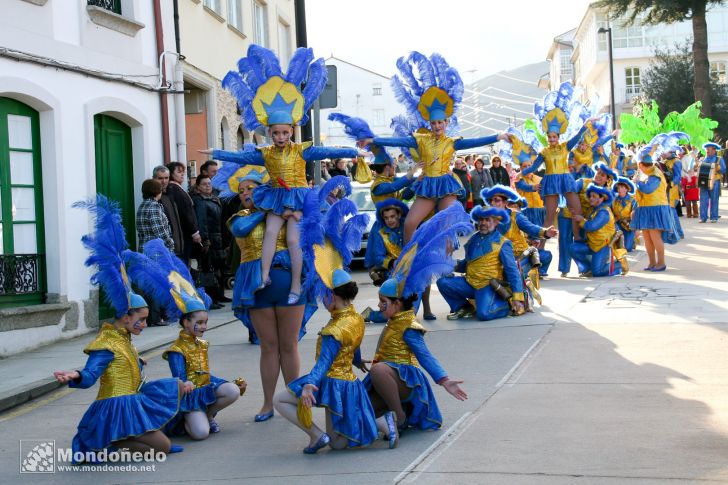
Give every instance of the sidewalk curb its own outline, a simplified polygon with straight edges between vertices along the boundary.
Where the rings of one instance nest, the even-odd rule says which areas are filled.
[[[0,414],[15,407],[37,398],[65,386],[56,381],[51,375],[47,378],[41,379],[31,383],[22,385],[8,391],[0,392]],[[137,347],[140,356],[160,348],[168,345],[177,338],[177,334],[173,334],[171,337],[141,345]],[[239,321],[235,318],[231,320],[209,325],[208,331]]]

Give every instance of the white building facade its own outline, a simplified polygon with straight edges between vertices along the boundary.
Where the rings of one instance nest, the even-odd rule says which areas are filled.
[[[642,76],[649,67],[656,48],[664,50],[692,41],[692,27],[689,21],[653,26],[644,25],[638,21],[628,27],[622,19],[608,21],[606,12],[590,5],[580,23],[573,33],[573,53],[571,57],[574,84],[583,88],[587,99],[597,93],[608,111],[610,92],[607,33],[597,33],[600,28],[612,27],[612,35],[615,106],[616,114],[631,112],[634,100],[642,94]],[[718,6],[709,9],[706,16],[708,31],[708,51],[711,74],[724,83],[726,79],[726,64],[728,60],[728,7]],[[552,90],[565,78],[554,75],[560,72],[564,62],[560,52],[568,47],[560,43],[557,37],[551,47],[548,57],[552,64],[550,86]]]
[[[350,146],[354,143],[344,133],[343,126],[339,123],[331,122],[327,119],[330,113],[337,112],[352,116],[361,117],[367,121],[376,136],[390,136],[392,132],[390,125],[392,118],[397,115],[404,113],[404,109],[396,100],[390,84],[391,78],[332,56],[326,60],[326,66],[335,66],[337,74],[337,107],[333,109],[321,109],[321,141],[323,145],[332,146]]]
[[[103,193],[121,202],[128,240],[135,243],[134,210],[141,201],[140,183],[151,176],[152,168],[162,162],[164,153],[158,75],[158,50],[174,50],[172,3],[145,0],[95,1],[0,0],[0,123],[0,306],[0,357],[91,331],[99,325],[99,292],[88,283],[90,271],[83,265],[88,253],[81,247],[80,236],[93,230],[88,212],[71,208],[72,203]],[[169,95],[169,117],[174,120],[173,95]],[[172,131],[170,141],[172,155],[177,141]]]

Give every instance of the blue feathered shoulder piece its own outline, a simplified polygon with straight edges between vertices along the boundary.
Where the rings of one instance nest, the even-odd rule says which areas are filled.
[[[372,138],[375,136],[368,124],[364,119],[358,117],[354,117],[341,113],[331,113],[328,117],[329,120],[341,123],[344,127],[344,131],[347,136],[354,141],[358,141],[363,139]]]
[[[183,315],[197,311],[203,311],[208,310],[212,302],[210,298],[205,292],[203,288],[195,288],[193,279],[186,265],[174,254],[168,250],[161,239],[154,239],[145,244],[143,250],[146,257],[157,265],[159,272],[164,275],[164,282],[157,283],[170,289],[160,302],[168,309],[170,318],[178,318]],[[163,292],[159,289],[150,288],[149,292],[155,292],[161,295]]]
[[[235,97],[242,112],[242,119],[246,128],[251,131],[260,126],[279,123],[298,124],[306,124],[308,120],[308,112],[325,87],[327,79],[327,72],[323,58],[315,59],[311,48],[300,48],[295,51],[289,63],[287,72],[283,74],[279,61],[274,52],[264,47],[253,44],[248,48],[247,55],[238,62],[238,70],[229,72],[222,81],[222,86]],[[290,119],[278,117],[282,113],[286,113]],[[300,87],[305,84],[303,91]]]
[[[405,298],[415,294],[419,295],[430,285],[433,278],[451,273],[455,263],[451,255],[452,250],[458,246],[458,237],[470,234],[473,230],[471,219],[460,204],[454,204],[446,209],[436,214],[417,229],[409,242],[403,249],[393,268],[390,280],[382,285],[380,292],[388,297]],[[396,289],[396,295],[392,295],[383,293],[389,288]]]
[[[130,252],[123,227],[120,206],[117,202],[98,193],[95,199],[75,202],[71,207],[87,210],[94,218],[94,230],[92,234],[84,235],[81,239],[83,246],[91,253],[85,262],[85,266],[95,268],[90,280],[93,285],[101,287],[104,291],[106,301],[114,310],[117,318],[127,313],[130,308],[131,290],[131,282],[126,272],[125,259]]]
[[[689,143],[690,138],[687,134],[682,132],[673,131],[668,133],[662,133],[655,135],[648,145],[659,145],[661,153],[666,152],[673,152],[682,144]]]
[[[335,270],[348,270],[354,254],[361,246],[362,236],[368,225],[369,216],[365,214],[359,214],[355,202],[345,198],[336,201],[325,214],[320,211],[321,201],[318,197],[324,197],[324,191],[319,191],[309,191],[304,201],[303,214],[300,224],[300,244],[305,262],[310,265],[304,284],[304,291],[318,299],[330,298],[333,287],[333,279]]]
[[[392,77],[391,83],[396,98],[405,108],[408,115],[415,118],[426,127],[432,113],[444,111],[451,124],[457,123],[454,115],[463,98],[464,90],[464,84],[457,70],[449,65],[445,59],[439,54],[432,54],[429,58],[419,52],[413,51],[406,57],[399,58],[397,62],[398,74]]]

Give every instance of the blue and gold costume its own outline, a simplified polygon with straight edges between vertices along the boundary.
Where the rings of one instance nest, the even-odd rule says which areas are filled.
[[[583,152],[577,147],[569,152],[569,165],[573,167],[572,175],[575,180],[583,178],[593,179],[595,173],[591,167],[594,162],[595,154],[592,149],[588,147]]]
[[[581,274],[590,273],[595,277],[616,275],[622,273],[622,259],[626,250],[619,250],[620,254],[615,254],[612,241],[616,231],[615,221],[610,207],[613,199],[611,189],[604,187],[600,187],[594,184],[590,184],[587,190],[588,195],[594,192],[606,197],[605,201],[593,210],[580,224],[585,233],[586,241],[578,241],[573,243],[571,247],[571,254]],[[619,261],[612,264],[612,257]]]
[[[195,387],[193,391],[183,396],[180,403],[179,413],[195,411],[206,411],[207,407],[217,401],[215,393],[216,389],[227,381],[211,374],[208,359],[208,353],[209,343],[182,330],[181,330],[177,339],[163,354],[163,358],[168,361],[172,376],[184,382],[191,381]],[[179,433],[179,428],[173,425],[168,428],[173,433]],[[181,418],[177,422],[182,423]]]
[[[619,229],[623,232],[624,240],[624,247],[629,253],[635,249],[635,231],[631,228],[630,223],[635,209],[637,205],[634,197],[635,187],[631,180],[624,177],[619,177],[616,182],[613,189],[615,196],[612,206],[612,211],[615,218],[615,222]],[[627,194],[623,197],[619,196],[617,189],[617,185],[623,185],[627,187]]]
[[[389,319],[381,334],[372,363],[381,362],[397,370],[399,377],[408,388],[412,390],[405,402],[408,410],[407,425],[423,430],[438,429],[442,424],[442,417],[429,382],[422,371],[423,367],[431,377],[434,382],[439,383],[449,376],[429,350],[424,339],[425,329],[417,320],[414,309],[395,314]],[[365,376],[364,384],[368,389],[372,386],[370,376]]]
[[[468,304],[470,299],[475,300],[475,314],[478,319],[486,321],[508,316],[510,312],[510,304],[496,293],[491,285],[491,280],[506,282],[510,286],[513,301],[524,301],[523,279],[513,254],[513,243],[497,230],[487,234],[476,232],[465,245],[465,258],[459,261],[455,267],[456,272],[464,273],[464,276],[448,276],[437,279],[437,285],[443,297],[448,303],[452,312],[456,313]],[[510,227],[511,219],[505,210],[493,208],[484,209],[479,207],[472,211],[473,220],[478,220],[484,217],[499,217],[501,221],[500,226]]]
[[[373,409],[363,384],[354,374],[352,368],[353,363],[360,361],[359,348],[363,338],[365,326],[363,319],[351,305],[344,308],[332,311],[330,320],[320,333],[317,342],[315,365],[309,373],[288,384],[288,390],[300,398],[305,385],[311,384],[319,388],[314,394],[316,406],[326,408],[335,432],[347,438],[349,447],[365,446],[377,439],[378,433]],[[368,215],[357,214],[356,205],[349,199],[341,199],[334,203],[328,212],[321,215],[317,193],[312,192],[307,197],[301,224],[302,251],[313,267],[306,284],[312,293],[328,304],[332,301],[334,290],[351,282],[351,275],[343,269],[351,263],[352,255],[367,225]],[[307,412],[309,422],[312,416]],[[351,217],[344,221],[346,215]]]
[[[69,387],[87,389],[99,379],[100,385],[96,399],[85,412],[72,443],[74,453],[104,450],[118,441],[136,437],[161,429],[178,414],[179,402],[179,381],[175,379],[162,379],[144,384],[142,369],[143,363],[131,341],[131,334],[127,329],[108,323],[104,323],[95,339],[83,350],[89,357],[83,370],[78,371],[80,377],[69,382]],[[126,264],[134,260],[148,266],[151,277],[164,280],[164,276],[142,255],[129,250],[125,238],[118,204],[98,194],[95,201],[75,203],[74,207],[86,208],[96,216],[94,234],[82,237],[82,243],[92,253],[86,261],[86,266],[95,266],[92,282],[101,286],[104,290],[117,318],[149,306],[142,297],[131,291],[131,280],[127,273]],[[170,285],[162,285],[161,291],[169,291]]]
[[[297,49],[291,59],[286,74],[282,73],[279,60],[271,50],[254,44],[248,47],[247,56],[238,63],[239,71],[230,71],[223,80],[222,85],[236,97],[242,114],[242,121],[250,132],[261,126],[305,124],[308,120],[308,111],[325,87],[326,71],[323,59],[313,60],[313,50],[305,48]],[[359,152],[355,149],[314,147],[311,142],[299,143],[290,142],[281,148],[276,146],[256,147],[253,151],[231,152],[214,150],[213,158],[242,165],[264,165],[270,177],[270,182],[260,186],[253,192],[253,199],[257,208],[281,216],[286,210],[301,211],[308,188],[306,177],[306,162],[328,158],[355,158]],[[305,82],[307,87],[301,91],[300,85]]]
[[[364,385],[353,373],[352,365],[355,360],[360,360],[359,348],[363,338],[365,326],[363,319],[351,305],[341,310],[336,310],[331,313],[331,319],[319,334],[316,350],[316,363],[310,373],[291,382],[287,388],[299,398],[305,384],[314,384],[319,389],[314,394],[318,406],[327,408],[330,413],[333,426],[336,432],[348,438],[348,447],[365,446],[377,439],[378,433],[373,410]]]
[[[709,219],[713,222],[717,222],[719,215],[719,201],[721,189],[720,185],[723,176],[726,172],[726,164],[724,159],[714,155],[705,158],[702,163],[714,164],[715,168],[711,173],[711,178],[710,187],[700,187],[700,221],[705,222]],[[703,147],[711,146],[717,150],[721,149],[716,143],[707,143]]]
[[[663,241],[670,244],[678,243],[679,237],[675,228],[672,213],[672,209],[669,205],[667,195],[667,185],[665,177],[653,163],[644,173],[646,180],[639,180],[636,184],[635,198],[637,206],[634,210],[630,227],[635,230],[644,229],[653,229],[661,231]],[[652,162],[652,156],[654,149],[654,145],[648,145],[638,154],[641,160]]]
[[[527,217],[529,221],[538,226],[543,226],[545,218],[545,210],[543,201],[538,191],[533,187],[541,182],[541,177],[532,173],[528,175],[519,174],[515,187],[519,195],[523,197],[527,202],[527,207],[523,210],[523,214]]]
[[[680,239],[684,239],[684,233],[677,212],[677,206],[680,201],[680,190],[682,175],[682,162],[676,157],[674,152],[670,152],[668,157],[662,161],[666,170],[664,173],[668,187],[668,203],[672,208],[674,224]]]
[[[429,58],[418,52],[413,52],[406,58],[402,57],[397,62],[400,73],[392,78],[392,84],[395,95],[407,110],[409,116],[415,121],[412,132],[409,136],[388,138],[374,137],[374,144],[382,147],[387,146],[406,148],[414,151],[419,161],[424,163],[423,172],[423,179],[412,187],[417,197],[438,200],[451,195],[459,197],[466,192],[458,178],[450,172],[450,165],[457,150],[467,149],[491,144],[497,142],[497,136],[463,139],[445,134],[437,136],[429,128],[428,123],[435,121],[450,120],[449,128],[455,132],[457,128],[457,122],[453,115],[462,99],[464,85],[457,71],[449,66],[441,56],[434,54]],[[415,68],[420,76],[412,75]]]
[[[391,317],[381,333],[373,361],[384,364],[397,370],[400,379],[411,391],[403,403],[407,418],[406,423],[399,423],[400,427],[412,426],[422,429],[435,429],[441,426],[442,418],[433,392],[420,366],[424,367],[438,385],[447,379],[447,374],[429,351],[424,340],[424,329],[416,319],[415,311],[410,309],[397,313]],[[443,273],[443,267],[453,268],[454,263],[447,247],[455,247],[458,235],[465,235],[473,229],[470,220],[460,204],[454,204],[431,218],[418,228],[394,265],[391,277],[381,285],[379,295],[391,299],[404,299],[419,295],[431,284],[432,277]],[[364,381],[371,392],[376,392],[368,375]]]

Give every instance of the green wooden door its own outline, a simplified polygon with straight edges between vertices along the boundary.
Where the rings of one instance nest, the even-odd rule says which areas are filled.
[[[24,104],[12,99],[0,97],[0,308],[42,303],[45,296],[45,248],[42,187],[42,174],[39,119],[38,112]]]
[[[115,118],[100,114],[94,116],[96,187],[97,193],[102,194],[118,202],[121,208],[123,225],[126,233],[126,238],[131,248],[135,250],[136,244],[135,211],[134,202],[132,142],[130,127]],[[102,294],[98,318],[103,319],[113,318],[113,310],[103,303],[104,299]]]

